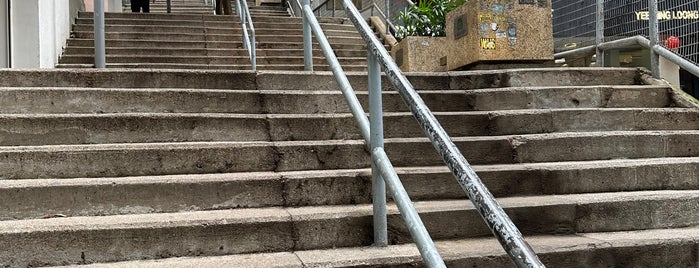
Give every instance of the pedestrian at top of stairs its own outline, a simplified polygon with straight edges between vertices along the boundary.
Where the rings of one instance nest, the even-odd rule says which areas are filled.
[[[150,12],[149,5],[149,1],[151,0],[130,0],[131,8],[132,12],[140,12],[142,9],[143,13],[148,13]]]
[[[232,9],[231,7],[230,0],[216,0],[216,14],[221,15],[233,15]]]

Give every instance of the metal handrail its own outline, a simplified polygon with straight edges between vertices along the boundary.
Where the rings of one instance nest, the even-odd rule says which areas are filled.
[[[423,258],[429,267],[445,267],[444,263],[406,193],[383,149],[381,137],[376,132],[383,132],[382,127],[378,126],[382,120],[380,102],[371,97],[380,93],[380,70],[382,65],[389,80],[410,109],[416,119],[479,212],[481,216],[500,242],[517,267],[544,267],[544,266],[489,191],[483,184],[455,145],[404,75],[400,71],[381,43],[375,36],[354,5],[348,0],[342,0],[345,11],[369,47],[368,58],[370,109],[371,118],[370,127],[370,137],[365,136],[367,128],[365,116],[355,110],[363,111],[359,105],[349,104],[365,139],[371,147],[372,163],[372,174],[381,176],[373,176],[373,182],[385,181],[398,206],[400,211]],[[307,0],[303,4],[304,21],[311,25],[346,99],[357,99],[348,83],[345,85],[347,79],[322,31]],[[376,205],[376,200],[386,194],[376,191],[377,186],[373,183],[374,205],[374,229],[376,244],[382,244],[384,230],[378,219],[386,216],[381,214],[381,204]],[[304,44],[304,48],[310,48],[311,44],[308,40]],[[304,53],[307,60],[313,55]],[[312,70],[312,66],[305,69]]]
[[[371,122],[369,120],[357,98],[357,97],[315,16],[308,0],[302,6],[298,0],[293,0],[302,10],[305,23],[309,25],[316,37],[354,117],[358,124],[367,146],[371,148],[372,162],[372,188],[374,211],[374,230],[375,246],[387,246],[386,191],[387,187],[407,225],[413,239],[416,243],[421,254],[429,267],[446,267],[430,236],[421,220],[397,174],[383,148],[383,132],[381,106],[380,66],[374,55],[368,52],[369,62],[368,66],[371,72],[369,76],[369,90]],[[310,42],[303,45],[310,47]]]
[[[673,52],[659,44],[658,37],[658,21],[657,17],[658,9],[658,0],[648,0],[649,14],[649,38],[640,35],[618,39],[613,41],[604,42],[604,0],[597,0],[596,7],[596,22],[595,45],[588,46],[554,54],[554,58],[558,59],[570,57],[583,57],[596,54],[596,66],[604,66],[604,51],[608,50],[626,48],[636,46],[640,46],[650,50],[651,66],[651,72],[654,78],[660,78],[659,61],[659,55],[686,70],[696,76],[699,76],[699,66]]]
[[[643,36],[637,35],[638,36],[629,37],[607,42],[601,43],[598,45],[592,45],[567,51],[561,52],[554,54],[554,58],[558,59],[565,58],[576,58],[589,56],[595,54],[596,50],[605,51],[639,46],[645,48],[650,49],[661,56],[677,65],[696,76],[699,76],[699,66],[679,56],[672,51],[660,45],[651,45],[651,41]]]
[[[247,49],[249,58],[251,62],[253,72],[256,71],[256,49],[255,30],[246,0],[236,0],[236,13],[241,20],[241,26],[243,38],[243,46]],[[250,33],[248,33],[248,26],[250,30]]]
[[[544,267],[544,266],[518,230],[466,160],[438,121],[401,71],[379,40],[373,34],[368,25],[361,17],[360,13],[349,0],[343,0],[345,11],[367,44],[371,53],[380,61],[388,79],[404,101],[408,106],[421,127],[445,162],[487,225],[499,241],[514,263],[519,267]]]

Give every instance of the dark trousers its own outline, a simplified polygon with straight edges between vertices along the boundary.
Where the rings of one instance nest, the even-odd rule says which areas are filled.
[[[151,0],[130,0],[132,13],[133,12],[140,12],[141,10],[141,8],[144,13],[149,13],[149,1]]]

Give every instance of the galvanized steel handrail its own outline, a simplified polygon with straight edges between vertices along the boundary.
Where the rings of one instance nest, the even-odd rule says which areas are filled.
[[[249,58],[252,66],[252,70],[255,71],[256,69],[256,49],[255,30],[246,0],[236,0],[236,13],[239,17],[241,21],[241,26],[243,38],[243,46],[247,49]],[[250,33],[248,33],[248,26],[250,30]]]
[[[377,89],[372,80],[381,80],[375,78],[378,68],[372,66],[380,63],[389,79],[411,111],[471,200],[486,223],[496,236],[517,267],[544,267],[529,245],[523,239],[521,234],[491,194],[483,184],[450,138],[416,92],[408,80],[400,71],[381,43],[375,36],[368,25],[363,19],[360,13],[349,0],[343,0],[343,5],[346,13],[357,29],[369,47],[368,58],[370,85],[370,104],[374,104],[371,97]],[[370,130],[371,136],[370,140],[373,166],[378,170],[388,186],[395,199],[417,245],[423,258],[429,267],[445,267],[444,263],[414,208],[409,205],[409,196],[401,194],[402,187],[381,145],[377,146],[374,135],[374,126],[373,121]],[[304,18],[308,18],[310,24],[316,23],[312,26],[319,42],[324,43],[323,50],[329,61],[339,83],[343,83],[339,77],[344,77],[341,67],[331,60],[335,56],[330,51],[330,46],[315,19],[311,8],[307,1],[303,5]],[[355,117],[359,122],[363,135],[367,128],[361,122],[364,115],[355,114]],[[370,107],[372,121],[379,116],[373,112],[376,108]],[[380,217],[380,212],[374,209],[374,218]],[[306,42],[303,47],[310,47],[310,42]],[[380,232],[375,224],[375,233]],[[313,56],[305,53],[306,58]],[[407,206],[402,208],[401,201]]]
[[[382,44],[375,36],[366,22],[362,18],[359,12],[350,0],[343,0],[345,11],[367,44],[371,53],[375,55],[382,65],[388,79],[408,106],[421,127],[445,162],[481,216],[515,264],[519,267],[545,267],[539,259],[493,196],[483,183],[448,135],[391,57]]]
[[[596,5],[596,26],[595,45],[588,46],[554,54],[555,59],[571,57],[584,57],[589,55],[596,54],[596,66],[604,66],[604,51],[609,50],[626,48],[636,46],[641,46],[650,50],[651,66],[651,72],[654,78],[660,78],[659,61],[659,55],[696,76],[699,76],[699,66],[677,55],[677,54],[661,45],[658,39],[658,0],[649,0],[649,38],[640,35],[629,37],[607,42],[604,42],[604,0],[597,0]]]
[[[310,26],[333,72],[343,94],[358,124],[367,146],[371,147],[372,163],[372,188],[374,211],[374,230],[375,246],[387,246],[386,194],[386,185],[402,216],[425,261],[429,267],[446,267],[442,259],[412,203],[405,189],[401,183],[383,148],[383,136],[380,76],[380,65],[372,53],[368,53],[369,61],[369,97],[371,120],[370,123],[331,47],[317,20],[313,14],[309,1],[305,0],[303,5],[295,1],[303,10],[304,23]],[[310,43],[305,43],[304,47],[310,47]]]

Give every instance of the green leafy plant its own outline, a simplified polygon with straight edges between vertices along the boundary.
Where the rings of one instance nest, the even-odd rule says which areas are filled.
[[[408,36],[445,36],[446,22],[446,14],[456,8],[468,1],[466,0],[423,0],[411,5],[402,12],[400,12],[396,18],[401,25],[396,26],[397,30],[396,37],[399,41]]]

